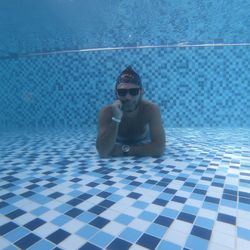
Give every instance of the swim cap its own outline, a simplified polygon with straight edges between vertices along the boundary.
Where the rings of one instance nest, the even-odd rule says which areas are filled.
[[[121,83],[130,83],[140,86],[138,87],[142,87],[141,79],[139,75],[133,70],[132,66],[128,66],[118,77],[116,83],[116,87]]]

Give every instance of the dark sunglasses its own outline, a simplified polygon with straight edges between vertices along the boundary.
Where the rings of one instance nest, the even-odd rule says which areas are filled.
[[[117,89],[117,92],[119,96],[123,97],[127,95],[128,92],[131,96],[137,96],[139,93],[140,88],[130,88],[128,89]]]

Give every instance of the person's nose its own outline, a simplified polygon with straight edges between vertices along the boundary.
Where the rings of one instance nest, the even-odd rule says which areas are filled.
[[[133,98],[132,95],[131,96],[129,92],[127,92],[125,96],[126,99],[129,100]]]

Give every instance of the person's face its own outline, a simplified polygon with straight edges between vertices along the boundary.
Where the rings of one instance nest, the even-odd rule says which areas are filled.
[[[143,91],[138,85],[129,83],[120,83],[117,87],[116,91],[116,95],[118,99],[122,102],[122,107],[123,111],[127,112],[131,112],[135,110],[137,107],[141,99]]]

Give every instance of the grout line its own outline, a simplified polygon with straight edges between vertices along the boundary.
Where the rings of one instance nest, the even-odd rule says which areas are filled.
[[[161,45],[140,45],[136,46],[118,47],[109,47],[89,48],[83,49],[67,50],[63,50],[44,52],[25,53],[21,54],[15,53],[9,53],[11,54],[5,53],[8,54],[2,58],[7,59],[11,59],[23,57],[39,56],[44,55],[50,55],[68,53],[90,52],[103,51],[107,51],[126,50],[137,49],[158,48],[181,48],[202,47],[227,47],[231,46],[235,47],[244,46],[250,46],[250,43],[230,43],[224,44],[226,43],[222,43],[214,44],[216,43],[208,44],[189,44],[186,42],[181,42],[183,43],[179,43],[171,45],[167,44]]]

